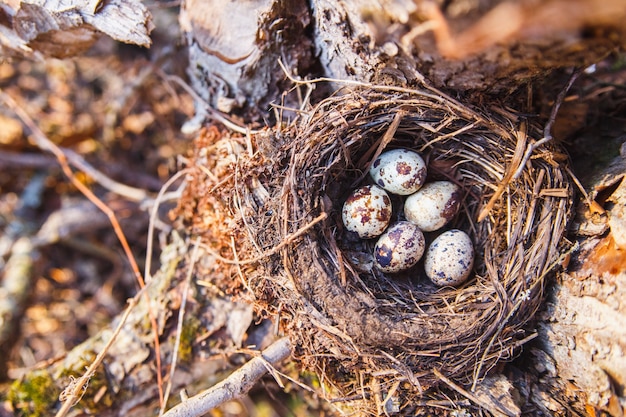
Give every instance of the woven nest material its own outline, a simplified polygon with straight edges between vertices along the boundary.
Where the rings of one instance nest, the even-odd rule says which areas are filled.
[[[557,260],[572,200],[572,189],[561,165],[567,158],[550,144],[532,148],[540,133],[505,111],[488,118],[435,91],[372,86],[357,88],[327,99],[293,123],[241,139],[236,155],[236,173],[223,178],[232,198],[223,206],[229,227],[222,229],[230,248],[221,250],[222,257],[236,260],[227,263],[261,312],[278,319],[294,344],[296,358],[307,368],[316,371],[330,399],[359,402],[360,411],[381,412],[381,404],[392,398],[402,410],[409,410],[415,399],[445,381],[467,386],[475,385],[499,361],[511,358],[530,337],[527,326],[541,303],[545,279]],[[341,225],[341,207],[348,194],[357,186],[372,181],[365,174],[371,161],[383,150],[400,147],[414,149],[423,155],[429,166],[429,180],[446,178],[462,186],[465,197],[460,213],[450,226],[467,232],[476,246],[475,270],[467,283],[458,288],[436,288],[418,268],[390,277],[371,267],[372,242],[355,239]]]

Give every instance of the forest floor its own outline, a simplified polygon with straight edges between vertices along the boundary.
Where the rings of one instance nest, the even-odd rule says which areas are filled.
[[[7,392],[8,385],[32,368],[54,361],[98,331],[123,310],[128,299],[137,293],[138,283],[109,221],[67,179],[54,156],[40,149],[32,138],[32,133],[4,101],[0,107],[0,266],[3,271],[19,238],[43,238],[49,242],[37,248],[33,271],[29,277],[2,276],[4,280],[26,279],[29,287],[27,297],[14,309],[18,313],[16,327],[0,351],[4,370],[0,392]],[[194,115],[193,100],[183,89],[166,80],[167,76],[185,77],[186,59],[178,28],[176,8],[159,8],[155,5],[151,11],[160,21],[150,50],[118,43],[104,36],[84,56],[62,60],[4,59],[0,61],[0,89],[35,122],[51,142],[60,147],[70,149],[107,177],[153,196],[180,166],[190,147],[191,138],[181,133],[181,125]],[[83,173],[75,171],[76,177],[115,212],[140,267],[146,259],[146,239],[150,208],[111,192]],[[6,403],[0,410],[9,413]],[[163,219],[168,220],[166,204]]]
[[[28,292],[17,318],[16,331],[0,353],[4,366],[0,392],[6,392],[10,384],[31,369],[56,360],[114,319],[138,289],[137,282],[108,220],[67,180],[54,157],[38,148],[31,138],[31,133],[11,109],[3,104],[0,109],[0,265],[3,269],[18,238],[34,238],[43,229],[48,236],[63,235],[38,248]],[[179,35],[175,11],[162,9],[155,15],[171,23],[158,25],[151,50],[123,45],[104,37],[85,55],[74,59],[37,61],[29,59],[13,59],[0,62],[0,89],[28,114],[54,144],[74,151],[109,178],[155,195],[171,175],[177,171],[190,151],[191,137],[181,133],[181,126],[194,115],[193,99],[180,87],[168,81],[166,75],[185,77],[186,59]],[[617,156],[626,138],[626,66],[622,55],[597,66],[595,74],[585,75],[571,92],[562,109],[554,136],[566,137],[575,172],[586,185],[591,174]],[[113,194],[87,176],[77,172],[76,176],[116,213],[135,256],[141,264],[145,258],[149,211],[139,203]],[[0,415],[12,415],[11,405],[0,397]]]

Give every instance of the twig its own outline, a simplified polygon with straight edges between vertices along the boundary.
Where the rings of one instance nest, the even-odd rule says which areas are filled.
[[[142,202],[146,200],[151,200],[149,193],[142,189],[129,186],[113,180],[89,164],[79,155],[73,151],[68,149],[62,149],[68,161],[71,165],[87,174],[100,185],[108,190],[121,196],[131,201]]]
[[[477,218],[477,222],[482,222],[487,217],[497,201],[513,179],[515,170],[523,160],[523,154],[526,143],[528,139],[524,123],[516,133],[517,137],[517,142],[515,151],[508,169],[504,177],[500,182],[497,189],[488,202],[479,213]]]
[[[553,139],[552,132],[552,128],[555,122],[558,113],[567,93],[582,71],[580,70],[574,70],[567,84],[558,94],[548,120],[544,127],[543,138],[529,145],[524,156],[513,177],[513,179],[519,178],[526,164],[535,150],[541,146],[549,142]]]
[[[126,185],[113,180],[89,164],[79,155],[73,151],[58,146],[49,140],[43,132],[38,127],[31,118],[12,97],[5,93],[0,88],[0,97],[15,113],[27,127],[31,130],[36,145],[42,150],[52,153],[56,158],[64,172],[71,179],[71,175],[68,175],[64,166],[68,164],[86,173],[90,176],[99,184],[108,190],[126,198],[132,201],[141,202],[151,199],[148,193],[144,190]],[[24,162],[28,162],[32,164],[42,164],[46,161],[43,159],[34,159],[34,156],[23,156]],[[68,165],[67,169],[71,172]]]
[[[73,380],[71,384],[61,393],[60,398],[63,402],[61,407],[54,417],[61,417],[66,416],[69,411],[80,399],[84,392],[84,388],[95,373],[97,368],[100,366],[106,355],[120,333],[137,302],[140,296],[143,296],[145,291],[149,287],[145,287],[137,293],[134,298],[130,299],[127,307],[116,328],[108,341],[101,351],[97,355],[84,374],[80,378]]]
[[[13,331],[16,327],[16,323],[20,320],[22,313],[25,308],[24,304],[30,294],[32,287],[34,268],[34,260],[37,256],[37,250],[28,237],[22,237],[13,245],[10,257],[3,269],[3,278],[0,287],[0,347],[3,351],[8,352],[13,342],[14,337],[12,337]],[[2,363],[0,363],[0,376],[4,376],[5,366],[5,359],[2,359]]]
[[[71,158],[76,161],[75,157],[66,155],[65,150],[59,147],[51,141],[46,136],[27,113],[7,94],[0,90],[0,97],[17,115],[22,121],[30,129],[36,144],[41,149],[50,152],[56,157],[64,173],[75,187],[102,211],[106,214],[110,221],[130,263],[141,287],[145,285],[134,257],[131,251],[126,238],[113,211],[103,202],[73,174],[68,162]]]
[[[41,205],[47,177],[46,173],[36,173],[22,191],[19,201],[12,213],[13,217],[4,228],[3,232],[0,236],[0,271],[2,278],[0,278],[0,352],[9,352],[15,343],[15,330],[19,328],[19,324],[32,288],[36,271],[36,260],[39,255],[38,247],[33,242],[32,234],[36,232],[37,225],[33,218],[33,214]],[[0,378],[5,378],[7,374],[7,359],[3,358],[0,362]],[[5,264],[5,256],[9,257]]]
[[[171,177],[161,188],[155,200],[150,217],[147,241],[147,250],[144,273],[145,280],[149,283],[152,277],[150,270],[151,268],[154,228],[157,218],[158,209],[161,201],[162,201],[166,192],[172,184],[182,176],[186,174],[188,170],[181,170]],[[156,326],[156,322],[153,318],[152,312],[150,309],[150,314],[155,335],[155,358],[157,370],[157,383],[159,392],[160,406],[161,408],[165,407],[166,402],[162,387],[161,362],[160,345],[158,339],[158,332]]]
[[[464,389],[446,377],[437,369],[433,369],[433,374],[449,387],[471,401],[485,410],[491,413],[498,415],[498,414],[507,416],[510,414],[495,404],[487,402],[468,391]]]
[[[197,238],[193,246],[193,250],[185,281],[184,282],[182,292],[182,301],[179,310],[176,337],[172,355],[170,373],[164,396],[163,402],[160,409],[159,416],[163,416],[168,401],[172,386],[177,364],[178,353],[180,346],[181,337],[183,329],[183,322],[186,309],[187,299],[194,268],[199,256],[199,246],[200,238]]]
[[[278,63],[287,78],[292,82],[297,85],[308,84],[312,84],[325,82],[332,83],[339,83],[343,85],[350,85],[364,87],[371,87],[372,84],[365,82],[343,79],[337,79],[326,77],[321,77],[312,79],[304,80],[298,79],[293,76],[285,66],[281,59],[279,59]]]
[[[147,283],[151,278],[152,249],[153,245],[155,224],[156,224],[158,211],[161,202],[164,198],[165,194],[171,185],[181,177],[189,172],[189,169],[184,169],[173,175],[162,187],[154,201],[150,216],[147,240],[146,257],[144,271],[144,276]]]
[[[65,205],[50,214],[40,228],[33,240],[33,244],[38,247],[49,245],[76,235],[82,232],[94,231],[109,225],[108,219],[101,211],[94,207],[92,203],[85,200],[76,201]]]
[[[286,236],[278,245],[266,251],[255,257],[242,260],[225,258],[213,251],[207,246],[203,245],[208,252],[219,260],[225,263],[230,264],[242,265],[254,263],[264,259],[277,253],[284,247],[292,243],[296,239],[301,236],[318,223],[326,219],[328,215],[324,212],[314,219],[295,232]]]
[[[581,193],[591,213],[597,212],[595,213],[605,214],[605,209],[589,195],[580,181],[574,173],[570,168],[566,166],[565,169],[567,173]]]
[[[0,168],[5,169],[15,168],[20,169],[28,168],[35,169],[50,169],[58,166],[57,162],[52,158],[46,155],[30,153],[10,152],[0,150]]]
[[[268,372],[270,364],[274,364],[288,357],[291,352],[291,344],[286,336],[276,341],[261,353],[261,355],[252,359],[224,380],[212,387],[186,400],[173,408],[163,415],[163,417],[198,417],[203,415],[212,409],[227,401],[240,397],[246,394],[262,376]]]
[[[393,140],[402,119],[407,114],[402,109],[395,114],[391,123],[385,132],[382,138],[372,145],[372,146],[363,156],[358,162],[357,165],[359,167],[364,166],[367,162],[367,166],[364,168],[363,173],[352,185],[353,188],[363,180],[369,173],[371,167],[376,160],[382,153],[389,143]],[[375,150],[373,157],[370,153]],[[371,159],[368,161],[371,156]]]
[[[257,130],[251,130],[245,126],[241,126],[232,121],[225,115],[214,109],[196,92],[182,79],[175,75],[169,75],[159,70],[157,73],[165,80],[174,82],[184,89],[187,93],[191,95],[197,103],[202,105],[203,110],[207,111],[208,116],[212,119],[222,124],[233,131],[242,134],[247,134],[251,133],[254,134],[260,132]]]
[[[0,271],[4,266],[4,259],[11,251],[15,241],[21,236],[28,234],[32,234],[37,228],[36,222],[32,220],[32,215],[41,205],[42,196],[45,188],[46,175],[42,173],[33,176],[22,192],[18,204],[13,211],[13,218],[4,228],[3,232],[0,236]]]

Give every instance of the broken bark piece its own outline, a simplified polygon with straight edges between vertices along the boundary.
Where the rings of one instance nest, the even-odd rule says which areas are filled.
[[[59,58],[77,55],[89,48],[103,33],[119,41],[149,47],[151,43],[149,35],[153,27],[150,14],[147,9],[140,1],[106,0],[64,0],[60,1],[38,0],[19,3],[19,8],[11,8],[17,5],[2,4],[4,19],[0,19],[0,44],[3,52],[20,52],[24,54],[38,52],[44,55]]]

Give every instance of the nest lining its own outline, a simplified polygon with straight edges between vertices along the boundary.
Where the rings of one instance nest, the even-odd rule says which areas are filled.
[[[551,147],[539,147],[526,162],[522,156],[539,131],[522,127],[527,125],[506,112],[487,118],[434,90],[411,90],[374,85],[327,98],[296,123],[252,136],[256,152],[239,153],[230,206],[233,221],[226,233],[235,237],[234,254],[239,263],[233,270],[252,294],[257,308],[278,318],[296,346],[296,355],[304,366],[315,370],[323,383],[337,390],[331,396],[368,403],[360,408],[380,410],[380,392],[391,394],[405,405],[442,381],[441,375],[462,384],[473,385],[500,360],[511,358],[528,335],[526,326],[541,303],[544,279],[556,261],[571,205],[571,187],[558,161],[561,152]],[[396,147],[413,148],[428,160],[430,180],[445,178],[460,184],[466,196],[460,213],[451,226],[467,232],[477,248],[473,277],[460,288],[437,288],[428,282],[418,268],[390,277],[369,266],[372,242],[357,241],[342,229],[340,206],[353,188],[368,181],[367,166],[382,150]],[[512,176],[523,162],[519,177]]]

